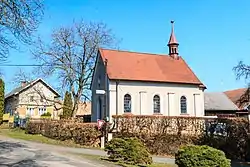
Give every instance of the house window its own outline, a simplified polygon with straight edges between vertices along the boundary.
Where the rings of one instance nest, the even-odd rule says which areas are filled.
[[[128,94],[127,93],[124,97],[124,112],[126,113],[130,113],[131,111],[131,96]]]
[[[26,115],[33,116],[34,114],[34,109],[35,108],[27,107],[26,111]]]
[[[153,101],[154,113],[160,113],[160,97],[157,95],[156,94],[153,98]]]
[[[40,116],[45,113],[46,113],[46,108],[44,107],[37,109],[39,110],[39,114]]]
[[[187,101],[185,96],[182,96],[180,99],[180,104],[181,112],[182,114],[186,114],[187,112]]]

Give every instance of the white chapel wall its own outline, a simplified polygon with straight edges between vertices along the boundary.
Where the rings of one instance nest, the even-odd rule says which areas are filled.
[[[204,92],[197,87],[196,85],[184,84],[157,83],[128,81],[121,81],[118,86],[118,114],[124,114],[124,106],[123,99],[125,94],[130,94],[132,98],[132,114],[137,115],[154,115],[153,108],[153,99],[154,95],[160,95],[160,114],[168,116],[181,116],[180,107],[180,100],[181,96],[185,96],[187,99],[187,113],[190,116],[204,116]],[[111,115],[116,115],[116,84],[114,81],[110,81],[110,87],[109,85],[110,95],[110,109]]]

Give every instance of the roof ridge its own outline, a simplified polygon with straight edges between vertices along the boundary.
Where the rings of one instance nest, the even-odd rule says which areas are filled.
[[[126,50],[122,50],[112,49],[100,48],[98,49],[105,50],[113,51],[122,52],[132,53],[145,54],[149,55],[164,56],[168,56],[171,57],[167,54],[160,54],[145,52],[139,52]],[[179,57],[181,57],[180,55]]]
[[[248,89],[246,88],[236,88],[238,89],[233,89],[224,91],[223,93],[228,93],[236,91],[241,91],[242,90],[243,91]]]

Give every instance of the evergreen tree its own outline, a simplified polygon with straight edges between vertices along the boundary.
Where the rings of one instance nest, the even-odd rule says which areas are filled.
[[[69,118],[72,117],[73,113],[72,107],[73,108],[72,96],[70,92],[66,91],[64,99],[63,108],[63,115],[65,118]]]
[[[0,80],[0,123],[2,123],[4,111],[4,88],[5,90],[4,82],[1,78]]]

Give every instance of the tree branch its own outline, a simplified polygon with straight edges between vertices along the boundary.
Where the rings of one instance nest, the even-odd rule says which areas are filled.
[[[110,29],[107,28],[105,24],[101,23],[85,22],[82,19],[79,23],[75,22],[69,27],[62,27],[54,31],[51,36],[51,41],[48,43],[44,42],[39,39],[36,49],[33,52],[34,58],[42,64],[46,64],[41,71],[45,74],[53,75],[58,78],[58,81],[62,83],[62,89],[67,90],[72,94],[73,100],[73,107],[74,115],[78,108],[78,105],[81,100],[89,99],[90,84],[93,73],[98,50],[99,47],[112,47],[116,40]]]

